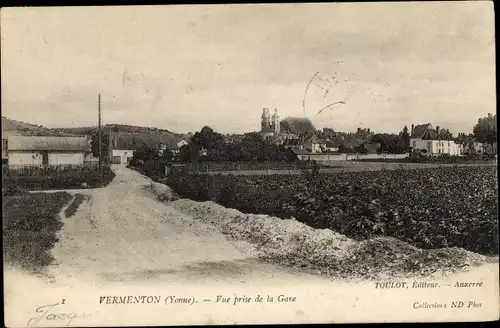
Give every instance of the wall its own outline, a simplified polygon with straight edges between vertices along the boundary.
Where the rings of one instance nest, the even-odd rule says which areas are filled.
[[[40,152],[25,152],[9,151],[8,156],[9,154],[9,166],[12,165],[41,165],[42,163],[42,156]]]
[[[318,161],[348,161],[352,160],[373,159],[401,159],[409,157],[409,153],[405,153],[403,154],[313,154],[297,155],[300,160],[309,160],[307,159]]]
[[[43,165],[43,159],[42,152],[32,151],[34,152],[24,151],[9,151],[9,165]],[[56,152],[52,152],[48,154],[48,165],[80,165],[84,164],[85,157],[84,153],[70,153]]]
[[[112,151],[112,155],[113,157],[116,156],[120,157],[121,164],[128,164],[128,161],[133,157],[134,151],[135,150],[119,150],[113,149]]]
[[[81,153],[63,153],[56,152],[52,153],[49,153],[48,159],[49,161],[48,165],[83,165],[85,157],[83,152]]]
[[[430,140],[412,139],[411,144],[414,149],[419,150],[425,150],[429,154],[437,155],[444,154],[448,154],[452,156],[463,156],[464,154],[462,145],[458,144],[453,141],[445,140]]]

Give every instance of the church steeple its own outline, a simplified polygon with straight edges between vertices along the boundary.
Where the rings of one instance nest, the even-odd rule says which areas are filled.
[[[275,136],[279,136],[280,132],[280,118],[277,112],[277,110],[275,107],[275,112],[272,117],[272,126],[273,132]]]

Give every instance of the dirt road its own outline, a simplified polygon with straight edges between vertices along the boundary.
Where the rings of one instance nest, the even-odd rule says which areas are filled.
[[[50,271],[56,282],[66,281],[70,284],[78,281],[96,284],[147,282],[219,282],[273,284],[280,283],[291,284],[306,280],[322,280],[327,279],[308,274],[304,272],[276,266],[257,259],[250,244],[232,241],[208,225],[201,223],[163,203],[159,202],[149,188],[150,180],[136,172],[121,166],[114,167],[116,177],[107,187],[100,189],[84,190],[91,198],[81,204],[76,214],[68,218],[63,218],[64,226],[59,234],[59,240],[52,252],[56,260]]]

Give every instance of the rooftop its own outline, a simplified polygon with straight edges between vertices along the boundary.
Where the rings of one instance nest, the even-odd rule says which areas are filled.
[[[83,152],[91,152],[90,140],[85,136],[63,136],[65,137],[57,136],[8,136],[8,149],[14,151],[60,151]]]
[[[299,134],[314,133],[317,131],[310,120],[308,118],[300,117],[285,117],[280,123],[281,131],[294,134]]]

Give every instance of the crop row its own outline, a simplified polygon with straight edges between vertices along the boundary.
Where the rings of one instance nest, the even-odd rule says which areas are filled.
[[[498,225],[496,167],[467,166],[463,167],[448,167],[413,170],[371,171],[327,174],[323,173],[296,175],[252,176],[208,175],[174,172],[168,178],[168,184],[181,196],[200,201],[212,200],[222,205],[250,213],[261,213],[286,218],[292,217],[315,228],[328,228],[358,240],[381,236],[391,236],[421,248],[460,247],[483,254],[498,254]]]

